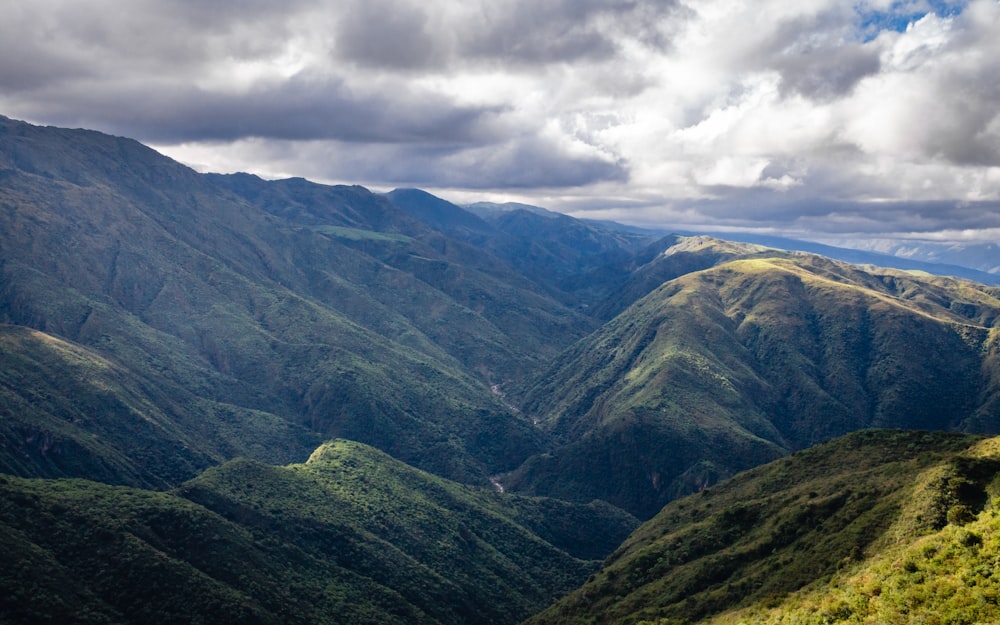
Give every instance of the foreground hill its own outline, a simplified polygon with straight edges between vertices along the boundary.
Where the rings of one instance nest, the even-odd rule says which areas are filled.
[[[518,622],[577,584],[635,527],[635,519],[606,505],[583,506],[515,496],[459,485],[410,468],[367,446],[338,440],[319,447],[306,464],[278,467],[240,459],[210,470],[170,494],[75,480],[33,480],[0,476],[0,545],[5,559],[0,571],[0,621],[13,624],[48,622],[101,623],[216,623],[501,624]]]
[[[44,333],[5,332],[14,357],[3,362],[5,419],[0,422],[0,467],[23,476],[76,476],[134,485],[175,484],[224,459],[240,455],[281,463],[304,459],[319,438],[343,436],[371,443],[398,457],[447,476],[485,483],[489,474],[512,468],[544,445],[539,433],[491,392],[491,387],[517,381],[591,329],[592,323],[546,295],[504,262],[409,218],[383,198],[358,187],[332,187],[295,180],[268,182],[249,175],[201,175],[131,140],[86,131],[43,128],[0,117],[0,323]],[[135,458],[128,442],[132,428],[139,428],[139,448],[156,451]],[[95,401],[96,412],[74,404],[80,388]],[[67,449],[86,450],[87,460],[67,463]],[[88,379],[90,368],[115,378]]]
[[[993,573],[1000,546],[997,537],[1000,519],[995,503],[1000,493],[1000,441],[953,434],[891,431],[862,431],[749,471],[696,495],[672,502],[650,521],[641,526],[583,587],[529,621],[530,625],[639,622],[661,625],[704,623],[986,623],[1000,620],[1000,584]]]
[[[562,355],[529,394],[523,409],[560,442],[551,453],[536,456],[504,480],[510,488],[566,498],[602,498],[648,519],[670,499],[695,491],[732,474],[851,431],[871,427],[1000,432],[1000,345],[995,327],[1000,314],[997,289],[951,279],[916,276],[892,270],[865,270],[816,256],[750,248],[733,261],[721,253],[735,246],[699,237],[683,240],[664,255],[703,253],[721,263],[671,279]]]

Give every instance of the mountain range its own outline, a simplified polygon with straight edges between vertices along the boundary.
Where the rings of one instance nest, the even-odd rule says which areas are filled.
[[[942,554],[960,527],[981,537],[991,525],[992,434],[1000,433],[999,287],[924,270],[878,268],[778,246],[586,221],[525,205],[479,203],[462,207],[414,188],[378,194],[361,187],[196,172],[130,139],[0,119],[0,546],[9,565],[0,578],[0,620],[13,622],[313,622],[516,623],[538,612],[540,622],[682,622],[823,604],[830,575],[881,567],[894,551],[882,536],[940,536]],[[918,508],[903,505],[929,472],[949,476]],[[655,566],[635,560],[661,543],[696,558],[678,561],[657,551]],[[793,548],[799,527],[808,529],[814,568]],[[781,566],[794,571],[766,584],[760,572]],[[693,578],[708,594],[691,594]]]

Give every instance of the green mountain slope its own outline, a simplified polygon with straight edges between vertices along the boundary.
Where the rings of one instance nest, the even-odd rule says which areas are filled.
[[[995,504],[1000,493],[1000,440],[952,434],[876,430],[859,432],[749,471],[698,494],[670,503],[657,516],[639,528],[584,586],[528,622],[534,625],[565,623],[649,623],[659,625],[690,623],[986,623],[1000,618],[996,597],[1000,591],[993,573],[998,547],[994,531],[999,521]]]
[[[635,519],[606,505],[581,506],[514,496],[458,485],[405,466],[380,452],[356,443],[336,440],[319,448],[306,464],[278,467],[238,459],[209,471],[170,494],[75,480],[33,480],[0,476],[0,539],[5,559],[0,571],[0,621],[13,624],[47,622],[128,623],[357,623],[496,624],[517,622],[581,581],[597,564],[589,559],[606,553],[635,527]]]
[[[944,278],[919,277],[893,271],[866,271],[818,257],[774,252],[733,260],[668,281],[586,339],[567,351],[529,394],[523,408],[561,442],[552,452],[533,458],[503,482],[513,489],[567,498],[603,498],[647,519],[667,501],[784,454],[865,427],[889,427],[1000,432],[997,378],[998,333],[994,329],[1000,310],[996,290]],[[711,256],[719,255],[715,244],[702,242]]]
[[[53,477],[85,475],[107,483],[162,488],[184,480],[207,467],[236,456],[251,456],[278,463],[306,456],[319,442],[319,436],[272,414],[198,397],[190,390],[159,377],[143,377],[90,350],[44,333],[18,326],[0,326],[0,461],[0,473]]]
[[[534,372],[538,365],[593,328],[593,323],[544,295],[509,264],[458,239],[441,233],[437,223],[425,224],[398,211],[391,202],[360,187],[329,187],[298,179],[269,182],[244,174],[224,176],[209,175],[208,179],[290,222],[296,230],[322,234],[321,263],[307,256],[296,261],[296,266],[310,278],[301,288],[317,293],[324,302],[366,327],[388,327],[392,338],[403,337],[408,341],[421,334],[491,382],[506,383]],[[405,331],[391,329],[393,325],[406,327]],[[464,211],[438,199],[458,212]],[[448,235],[456,234],[450,229],[442,230]]]
[[[417,465],[460,479],[485,481],[488,474],[511,468],[542,447],[538,432],[504,405],[489,388],[519,379],[588,330],[591,323],[550,298],[535,293],[527,280],[495,259],[408,218],[382,198],[358,187],[327,187],[297,180],[268,183],[252,176],[202,176],[133,141],[84,131],[44,128],[0,118],[0,322],[35,329],[94,353],[122,371],[123,391],[149,399],[166,446],[189,449],[173,466],[143,464],[148,473],[111,480],[128,483],[177,483],[229,450],[268,460],[272,438],[297,425],[327,437],[344,436],[371,443]],[[35,428],[41,438],[98,435],[90,422],[76,418],[68,395],[50,405],[57,410]],[[29,446],[21,449],[34,457],[5,463],[26,475],[66,474],[69,468],[42,467],[53,459]],[[274,432],[247,430],[246,440],[234,442],[224,431],[246,415],[278,427]],[[126,386],[138,382],[181,391],[158,393]],[[304,447],[289,443],[289,454],[283,462],[304,458]],[[33,389],[13,384],[13,392],[23,404]],[[183,423],[201,423],[201,437],[189,436]],[[104,469],[76,476],[110,479]],[[104,439],[105,451],[125,434]],[[127,449],[118,445],[111,455],[127,455]],[[109,456],[105,468],[120,464]],[[61,393],[57,383],[45,392]],[[72,444],[89,447],[82,437]]]

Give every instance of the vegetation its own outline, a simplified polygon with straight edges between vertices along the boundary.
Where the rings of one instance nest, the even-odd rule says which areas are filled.
[[[654,623],[661,625],[688,623],[836,623],[991,622],[1000,617],[992,571],[997,546],[990,533],[997,521],[993,505],[1000,471],[1000,439],[980,439],[964,435],[895,431],[862,431],[752,470],[698,494],[673,502],[635,532],[584,586],[528,622],[534,625],[562,623]]]
[[[0,275],[0,322],[41,332],[72,348],[52,351],[53,342],[20,340],[18,349],[46,351],[5,362],[7,419],[0,424],[0,435],[10,442],[0,466],[21,476],[75,476],[133,485],[178,484],[207,466],[240,454],[276,463],[303,459],[321,438],[344,436],[374,444],[405,460],[454,478],[486,484],[487,475],[512,468],[543,446],[543,437],[490,391],[492,385],[508,385],[590,329],[590,322],[543,294],[505,264],[407,217],[385,200],[359,187],[330,187],[299,180],[268,182],[252,176],[202,176],[132,141],[89,132],[42,128],[4,119],[0,124]],[[105,363],[113,380],[92,385],[86,370],[57,360],[71,351]],[[133,427],[148,433],[138,438],[162,441],[162,460],[132,460],[128,443]],[[77,393],[106,399],[101,420],[76,402]],[[90,459],[68,463],[39,440],[82,451]],[[21,365],[35,367],[26,379]]]
[[[561,443],[549,454],[534,457],[505,480],[513,489],[565,498],[602,498],[647,519],[668,501],[785,454],[865,427],[892,427],[981,432],[999,432],[996,318],[1000,315],[1000,302],[986,286],[943,278],[916,277],[891,270],[868,271],[813,256],[747,249],[744,256],[666,282],[606,325],[565,352],[529,394],[523,408]],[[718,247],[711,255],[733,253],[733,245],[703,241],[681,243],[683,254]]]
[[[479,206],[474,213],[415,189],[376,195],[363,188],[194,172],[133,141],[88,132],[36,127],[0,117],[0,551],[0,622],[514,623],[581,583],[612,550],[615,555],[577,592],[537,617],[537,623],[618,622],[891,622],[911,616],[944,623],[995,619],[991,573],[997,443],[962,435],[869,430],[865,428],[1000,433],[1000,290],[960,280],[838,263],[820,257],[698,237],[665,236],[576,219],[525,206]],[[653,519],[621,544],[640,518]],[[829,444],[778,459],[851,432]]]
[[[622,277],[631,269],[634,255],[659,237],[653,233],[622,229],[611,229],[538,208],[518,205],[509,206],[510,210],[484,210],[478,215],[417,189],[397,189],[386,195],[397,207],[443,233],[472,245],[503,261],[532,282],[535,287],[578,311],[593,314],[592,309],[619,287]]]
[[[305,464],[280,467],[239,459],[210,470],[172,493],[157,493],[78,480],[32,480],[0,476],[0,539],[5,562],[0,573],[0,621],[7,623],[69,622],[118,623],[516,623],[580,582],[598,563],[577,558],[552,544],[581,541],[607,545],[621,541],[636,524],[633,518],[606,505],[580,506],[514,496],[463,486],[420,472],[360,444],[337,440],[320,447]],[[554,503],[559,522],[546,528],[553,543],[526,528],[547,514]]]

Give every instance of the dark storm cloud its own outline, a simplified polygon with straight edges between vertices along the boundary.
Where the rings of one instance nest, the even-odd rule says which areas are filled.
[[[606,158],[566,154],[555,143],[524,128],[515,129],[515,138],[500,139],[498,134],[512,130],[503,117],[511,106],[458,104],[449,97],[386,75],[382,72],[459,66],[469,58],[483,60],[518,58],[526,64],[608,57],[615,47],[593,21],[602,15],[662,14],[674,1],[645,3],[599,0],[489,4],[448,14],[437,5],[399,0],[370,0],[330,3],[249,1],[208,3],[185,0],[138,2],[125,12],[110,2],[59,3],[42,0],[34,9],[0,27],[8,37],[0,44],[0,53],[23,46],[24,55],[0,54],[0,84],[18,113],[33,120],[60,125],[95,128],[163,145],[205,141],[222,143],[247,138],[419,145],[422,154],[406,148],[397,167],[429,172],[415,177],[431,183],[431,174],[476,187],[499,186],[575,185],[624,177],[624,166]],[[221,84],[211,73],[218,62],[268,62],[296,36],[313,36],[308,53],[325,52],[326,59],[344,59],[368,69],[359,72],[338,64],[308,68],[288,78],[255,80],[243,86]],[[47,30],[59,34],[50,40],[38,36]],[[428,164],[432,155],[447,164]]]
[[[140,82],[170,76],[180,81],[194,79],[199,71],[221,60],[262,58],[279,50],[290,33],[288,14],[304,2],[297,0],[279,4],[259,1],[235,1],[203,2],[192,0],[131,0],[126,4],[110,0],[71,1],[33,0],[5,11],[0,24],[0,87],[5,91],[65,84],[90,77],[99,77],[106,83],[100,87],[107,90],[125,81]]]
[[[555,63],[598,62],[614,59],[623,37],[658,47],[669,46],[668,31],[675,27],[671,20],[681,13],[676,0],[633,1],[629,0],[555,0],[544,2],[521,0],[502,2],[468,3],[465,13],[443,16],[438,6],[407,0],[355,0],[345,4],[334,34],[334,51],[338,57],[366,67],[405,70],[454,67],[482,63],[514,63],[520,66],[534,66]]]
[[[391,0],[363,0],[347,3],[345,12],[338,22],[334,38],[334,50],[338,57],[359,63],[363,66],[402,69],[426,68],[440,63],[446,54],[449,43],[447,39],[429,31],[429,17],[427,11],[432,7]]]
[[[41,88],[49,84],[76,78],[91,72],[87,64],[75,59],[64,57],[45,50],[26,50],[19,54],[0,54],[0,87],[9,95]],[[10,47],[5,46],[9,52]]]
[[[777,192],[764,189],[751,189],[719,198],[684,202],[684,206],[710,225],[806,232],[822,232],[835,234],[932,233],[947,230],[984,230],[1000,228],[1000,201],[967,201],[945,200],[911,201],[861,201],[847,197],[835,198],[818,196],[813,189],[806,189],[799,193]]]
[[[529,64],[561,62],[609,60],[615,56],[623,38],[641,41],[648,45],[664,49],[670,45],[669,32],[677,27],[673,20],[686,13],[675,0],[657,0],[642,2],[626,0],[555,0],[548,2],[519,0],[506,4],[502,10],[485,4],[487,15],[479,32],[473,31],[464,40],[461,51],[464,55],[508,62],[512,61]]]
[[[616,45],[594,24],[594,17],[602,11],[619,7],[608,7],[608,3],[584,0],[580,2],[564,1],[547,3],[539,2],[513,2],[503,11],[497,11],[483,22],[483,31],[474,33],[463,42],[462,52],[475,57],[532,64],[607,59],[615,53]],[[493,9],[487,8],[487,12],[494,13]]]
[[[819,210],[798,210],[800,206],[791,206],[787,208],[795,211],[793,224],[803,231],[838,233],[862,233],[874,235],[887,232],[925,234],[951,230],[985,230],[1000,227],[1000,201],[971,202],[948,200],[930,201],[844,202],[814,202]]]
[[[247,93],[230,94],[205,91],[190,86],[164,85],[141,85],[122,89],[112,95],[84,89],[71,103],[38,103],[38,111],[57,123],[95,127],[157,143],[179,143],[198,140],[227,141],[250,137],[276,139],[311,140],[335,139],[340,141],[463,143],[489,141],[494,134],[497,116],[503,111],[498,107],[458,107],[440,96],[400,88],[390,96],[380,93],[364,95],[355,93],[340,81],[313,81],[297,78],[279,86],[256,88]]]
[[[439,172],[440,176],[453,179],[454,186],[509,189],[518,188],[577,187],[601,181],[627,182],[628,176],[626,164],[620,161],[612,161],[594,156],[585,156],[574,154],[549,141],[536,137],[525,137],[501,145],[489,146],[461,154],[445,161],[446,168],[451,161],[462,166],[451,170],[461,172],[459,180],[447,170]]]

